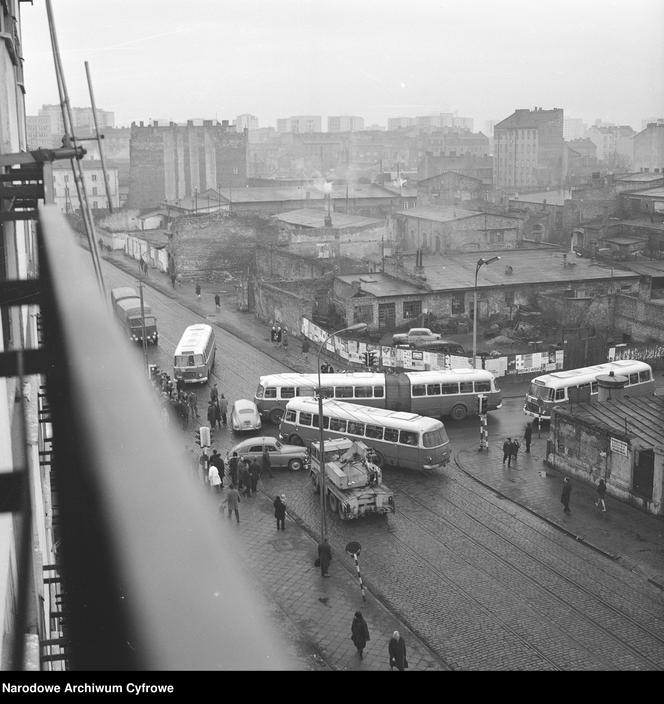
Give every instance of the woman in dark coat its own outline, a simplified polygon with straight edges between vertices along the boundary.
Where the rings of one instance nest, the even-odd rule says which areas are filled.
[[[363,651],[370,638],[368,626],[360,611],[356,611],[354,617],[351,627],[351,638],[358,652],[361,660],[363,657]]]
[[[273,503],[274,509],[274,513],[277,523],[277,530],[281,529],[285,531],[285,518],[286,514],[285,495],[281,495],[276,497]]]
[[[402,671],[408,667],[406,656],[406,648],[404,639],[400,635],[399,631],[394,631],[393,635],[389,642],[388,648],[390,663],[390,669],[397,668],[398,670]]]

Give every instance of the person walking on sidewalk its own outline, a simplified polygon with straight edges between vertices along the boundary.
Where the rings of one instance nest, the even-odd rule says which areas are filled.
[[[569,506],[572,488],[568,477],[565,477],[563,481],[563,485],[561,497],[561,502],[564,507],[564,511],[567,515],[571,513]]]
[[[595,506],[603,512],[606,512],[605,498],[606,490],[606,485],[605,481],[602,477],[599,481],[596,489],[598,497],[595,502]]]
[[[210,456],[209,464],[217,468],[218,472],[221,482],[221,486],[223,489],[224,467],[224,463],[223,459],[216,449],[213,449],[211,458]]]
[[[395,666],[400,672],[409,667],[406,657],[406,650],[405,641],[398,631],[395,630],[388,644],[388,649],[390,669],[393,670]]]
[[[511,442],[511,456],[514,462],[516,463],[519,447],[520,449],[520,444],[516,438]]]
[[[238,453],[234,450],[232,457],[228,461],[229,472],[230,478],[231,483],[238,487],[238,480],[239,468],[238,470],[239,460]]]
[[[235,514],[237,525],[240,521],[239,516],[239,509],[240,497],[239,493],[233,484],[231,484],[227,496],[220,506],[220,510],[221,512],[223,504],[227,504],[228,518],[231,519],[233,511]]]
[[[288,352],[288,333],[286,328],[284,327],[281,337],[281,342],[284,352]]]
[[[269,453],[266,446],[264,447],[262,455],[262,462],[260,474],[261,478],[264,473],[267,473],[270,478],[274,478],[271,469],[271,462]]]
[[[309,363],[309,357],[310,343],[308,338],[304,335],[302,342],[302,346],[301,350],[304,358],[304,362],[307,366]]]
[[[277,530],[285,530],[285,521],[286,511],[285,496],[283,493],[281,496],[277,496],[273,502],[274,510],[274,514],[276,519],[277,525]]]
[[[532,437],[532,424],[530,421],[526,426],[524,434],[524,438],[526,446],[525,452],[530,454],[530,449]]]
[[[249,463],[247,459],[243,458],[239,474],[240,487],[242,488],[242,492],[245,497],[251,496],[251,477],[249,471]]]
[[[211,489],[216,493],[220,493],[222,488],[223,487],[218,468],[214,464],[210,463],[208,471],[208,481]]]
[[[222,393],[218,403],[220,418],[220,428],[222,422],[224,427],[227,427],[227,423],[228,401]]]
[[[214,297],[216,310],[220,310],[220,296],[217,292]]]
[[[216,383],[215,382],[210,390],[210,401],[214,402],[215,404],[219,399],[219,397],[218,384]]]
[[[208,404],[207,415],[207,419],[211,429],[212,431],[215,427],[217,419],[217,406],[211,399]]]
[[[195,292],[198,300],[200,300],[201,296],[201,286],[198,284],[196,284],[195,288]]]
[[[502,462],[504,466],[506,461],[509,468],[511,465],[512,447],[511,438],[507,438],[503,445],[503,460]]]
[[[326,537],[322,542],[318,544],[318,560],[321,572],[321,576],[328,577],[328,571],[332,558],[331,548]]]
[[[199,414],[197,405],[198,401],[196,393],[193,390],[188,397],[188,402],[192,419],[194,418],[197,420],[201,418]]]
[[[249,470],[250,479],[251,495],[255,495],[257,492],[257,487],[261,472],[260,467],[256,459],[254,459],[251,463]]]
[[[368,626],[361,612],[362,611],[356,611],[351,626],[351,638],[358,652],[360,659],[363,659],[363,651],[366,646],[366,643],[370,640],[370,636]]]
[[[276,325],[272,325],[270,333],[270,340],[272,344],[273,348],[277,346],[277,330]]]

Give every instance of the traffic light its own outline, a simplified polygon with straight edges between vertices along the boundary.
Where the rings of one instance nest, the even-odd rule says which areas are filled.
[[[371,366],[370,367],[375,365],[377,361],[377,355],[375,351],[370,351],[366,353],[368,357],[367,366]]]
[[[364,352],[361,356],[363,363],[365,366],[369,366],[369,354],[368,352]]]
[[[488,398],[482,394],[477,397],[478,403],[478,414],[482,415],[486,414],[488,409]]]
[[[206,426],[202,426],[197,430],[195,432],[195,441],[201,448],[210,447],[211,443],[210,429]]]

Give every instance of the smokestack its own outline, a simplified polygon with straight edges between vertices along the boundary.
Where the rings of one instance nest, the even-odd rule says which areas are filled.
[[[596,377],[598,385],[598,394],[597,403],[603,403],[610,401],[621,400],[624,396],[624,388],[628,381],[628,377],[617,375],[612,371],[607,375],[600,375]]]

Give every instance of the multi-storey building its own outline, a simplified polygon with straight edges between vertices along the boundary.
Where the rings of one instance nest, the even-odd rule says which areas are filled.
[[[584,121],[580,118],[574,118],[570,117],[568,118],[564,118],[563,129],[563,135],[565,140],[568,141],[579,140],[585,138],[588,127]]]
[[[223,187],[238,188],[246,185],[247,171],[247,137],[245,133],[237,133],[225,119],[221,124],[215,120],[203,120],[201,125],[195,125],[192,119],[185,125],[154,123],[145,127],[143,122],[131,125],[129,191],[127,205],[134,208],[153,207],[164,201],[176,201],[210,189],[217,190]]]
[[[80,206],[70,162],[56,162],[53,167],[53,193],[54,201],[61,211],[65,213],[80,212]],[[108,199],[104,182],[104,175],[100,160],[82,159],[80,163],[86,188],[89,206],[93,211],[108,210]],[[112,206],[116,209],[120,207],[120,194],[118,174],[118,168],[106,165],[106,175]]]
[[[277,119],[277,132],[282,133],[292,132],[295,133],[322,132],[322,120],[321,116],[292,116],[288,118],[281,118]]]
[[[364,118],[357,116],[329,116],[327,122],[327,132],[343,132],[360,131],[364,129]]]
[[[565,147],[563,137],[563,110],[556,108],[547,111],[538,106],[534,110],[518,109],[510,116],[494,126],[494,183],[497,188],[529,188],[560,185],[565,178]]]
[[[664,173],[664,121],[660,122],[657,122],[648,124],[645,129],[634,136],[633,143],[633,170],[648,173]]]
[[[55,105],[42,105],[37,116],[27,116],[27,144],[30,149],[35,149],[39,147],[55,147],[60,145],[64,132],[64,127],[61,108],[59,104]],[[94,134],[94,118],[91,108],[71,107],[71,114],[74,131],[77,137],[89,136]],[[97,123],[100,130],[114,127],[114,113],[97,108]]]
[[[251,114],[242,114],[237,116],[234,123],[237,131],[241,133],[244,129],[253,130],[257,130],[259,127],[259,118]]]
[[[416,122],[415,118],[409,117],[396,117],[392,118],[388,118],[387,123],[387,130],[389,131],[409,128],[415,126]]]

